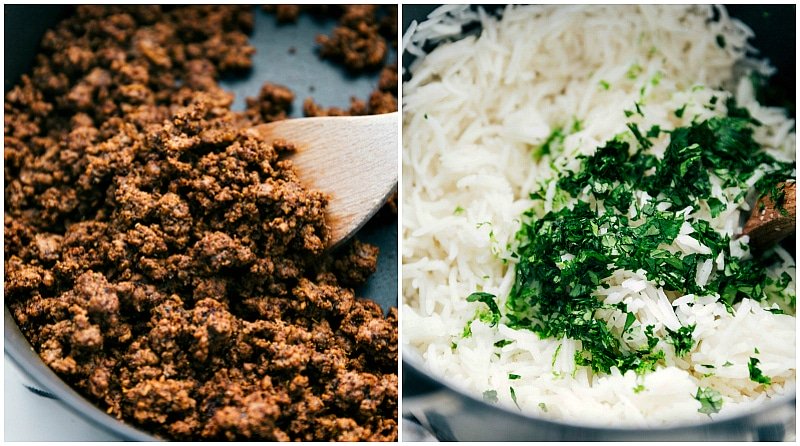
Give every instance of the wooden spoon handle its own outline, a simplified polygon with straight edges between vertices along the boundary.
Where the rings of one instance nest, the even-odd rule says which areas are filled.
[[[778,183],[777,190],[783,190],[784,196],[779,210],[769,193],[758,200],[754,206],[750,217],[743,228],[742,235],[748,235],[750,239],[750,246],[756,251],[768,248],[796,231],[796,181]]]

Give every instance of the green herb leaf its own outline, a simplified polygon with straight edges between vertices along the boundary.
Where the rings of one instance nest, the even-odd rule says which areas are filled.
[[[682,326],[678,331],[673,331],[667,328],[668,336],[667,341],[674,346],[677,357],[683,357],[691,350],[694,345],[694,341],[692,338],[692,334],[695,328],[695,325]]]
[[[661,129],[659,125],[653,125],[648,131],[646,135],[649,138],[656,138],[660,135]]]
[[[771,378],[767,376],[763,375],[762,371],[756,366],[760,363],[760,360],[754,357],[750,357],[748,365],[750,379],[755,382],[768,386],[771,384]]]
[[[496,296],[492,294],[483,292],[476,292],[471,294],[467,298],[467,302],[481,302],[487,305],[491,312],[491,316],[488,321],[492,326],[496,325],[499,321],[501,314],[498,306],[494,299]]]
[[[517,401],[517,399],[515,391],[513,387],[510,387],[510,394],[513,401],[519,410],[521,410],[521,409]]]
[[[462,331],[462,338],[467,338],[471,337],[472,333],[471,328],[472,320],[471,320],[466,323],[464,328]]]
[[[646,138],[642,135],[639,129],[637,124],[633,123],[628,123],[627,126],[631,131],[637,140],[641,148],[645,149],[651,147],[652,143]],[[641,115],[641,111],[639,109],[637,103],[637,110]]]
[[[709,207],[712,218],[718,217],[722,211],[726,210],[727,206],[720,200],[714,197],[707,198],[707,203]]]
[[[698,412],[709,415],[711,414],[718,413],[721,409],[724,402],[720,393],[712,388],[701,388],[699,387],[696,396],[695,394],[695,399],[701,403],[701,406],[698,410]]]
[[[635,314],[630,312],[628,312],[626,316],[626,321],[623,330],[623,332],[629,331],[628,330],[636,320]]]
[[[643,71],[643,68],[638,64],[634,64],[629,67],[629,68],[626,74],[627,77],[632,80],[636,79]]]
[[[577,365],[591,367],[594,371],[608,373],[614,366],[622,372],[633,370],[641,374],[654,370],[664,360],[665,352],[657,346],[663,341],[673,345],[677,355],[683,356],[693,348],[692,327],[684,327],[661,338],[655,335],[652,326],[643,327],[648,346],[635,351],[623,344],[622,337],[632,329],[636,318],[626,314],[623,333],[611,329],[595,313],[609,307],[598,300],[596,291],[607,286],[606,279],[616,270],[645,271],[646,277],[668,291],[706,295],[712,290],[719,293],[722,301],[729,309],[743,297],[760,301],[784,292],[787,305],[794,306],[794,297],[785,291],[792,278],[770,278],[765,271],[778,260],[774,254],[754,254],[745,259],[730,255],[730,238],[717,232],[709,221],[699,220],[695,213],[683,214],[685,207],[697,210],[704,200],[715,219],[725,210],[726,204],[711,195],[711,176],[721,179],[724,187],[738,187],[744,191],[732,201],[740,203],[751,185],[748,181],[756,171],[766,172],[754,187],[765,194],[777,183],[794,177],[794,164],[780,162],[771,157],[753,138],[754,126],[761,125],[731,99],[725,103],[729,115],[696,122],[668,131],[652,126],[645,136],[634,122],[627,125],[638,143],[633,148],[623,135],[608,141],[590,156],[579,156],[579,169],[562,173],[556,180],[556,197],[552,211],[541,214],[547,185],[529,195],[538,204],[524,214],[512,257],[516,260],[514,284],[506,302],[505,317],[510,328],[531,330],[542,338],[557,339],[568,338],[580,341],[581,348],[574,356]],[[664,249],[673,243],[686,222],[695,230],[690,236],[711,250],[711,254],[685,254]],[[717,271],[703,288],[696,283],[697,264],[723,255],[725,271]],[[664,133],[670,137],[662,158],[650,153],[652,143],[648,138],[659,138]],[[653,197],[643,206],[633,198],[642,191]],[[547,140],[563,142],[563,130],[559,129]],[[485,314],[486,320],[500,316],[498,311]],[[780,190],[774,190],[773,197],[780,201]],[[683,117],[686,105],[675,113]]]

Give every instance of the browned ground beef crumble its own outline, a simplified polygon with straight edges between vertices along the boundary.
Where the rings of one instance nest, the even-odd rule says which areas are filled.
[[[34,70],[5,96],[5,302],[44,361],[71,385],[112,415],[168,439],[360,440],[380,441],[397,439],[397,309],[385,314],[375,302],[355,297],[353,290],[376,269],[377,248],[357,241],[331,255],[323,253],[328,231],[323,216],[327,195],[304,188],[288,162],[279,159],[292,145],[265,142],[243,131],[250,124],[284,119],[294,94],[282,86],[265,84],[258,98],[249,100],[247,113],[231,112],[232,97],[216,83],[220,73],[250,68],[253,49],[246,42],[254,21],[251,8],[222,6],[160,7],[83,6],[44,37]],[[351,54],[346,31],[322,41],[321,54],[343,51],[342,61],[359,69],[377,64],[376,45],[360,43],[388,25],[376,21],[374,8],[338,7],[341,22],[364,30]],[[396,111],[396,68],[387,68],[369,102],[358,104],[358,114]]]

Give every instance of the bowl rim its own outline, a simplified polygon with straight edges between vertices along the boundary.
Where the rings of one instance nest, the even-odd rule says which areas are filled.
[[[56,401],[80,417],[89,421],[94,425],[118,437],[122,440],[147,441],[162,441],[162,440],[142,430],[124,422],[108,414],[75,390],[44,363],[20,330],[7,305],[4,305],[5,312],[4,319],[4,351],[6,355],[20,370],[24,375],[52,395]]]
[[[611,426],[584,424],[567,420],[538,416],[534,414],[515,411],[507,406],[489,404],[448,377],[438,376],[429,371],[423,363],[419,352],[412,346],[408,344],[403,344],[403,367],[411,367],[413,371],[422,375],[439,387],[430,393],[440,390],[449,391],[484,410],[499,411],[504,415],[525,422],[534,422],[544,426],[559,429],[577,430],[582,432],[625,436],[629,435],[647,433],[656,434],[669,434],[681,431],[685,434],[687,430],[695,431],[706,430],[710,428],[720,431],[733,426],[746,425],[745,421],[759,415],[779,410],[785,407],[790,407],[793,414],[792,420],[796,420],[796,382],[793,390],[756,406],[738,411],[731,414],[725,414],[707,421],[697,421],[681,422],[659,426],[643,426],[629,425]],[[406,386],[402,386],[405,394]]]

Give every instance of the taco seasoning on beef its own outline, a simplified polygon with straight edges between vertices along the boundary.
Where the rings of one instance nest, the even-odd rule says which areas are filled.
[[[217,85],[220,73],[250,69],[252,49],[246,42],[254,21],[250,7],[194,6],[181,8],[84,6],[45,35],[33,70],[6,94],[5,106],[5,301],[21,329],[47,365],[81,393],[111,415],[168,440],[350,440],[391,441],[397,439],[397,315],[394,307],[386,314],[375,302],[355,296],[353,290],[376,269],[377,248],[357,241],[332,254],[324,252],[327,230],[323,215],[328,198],[324,192],[306,189],[281,154],[292,150],[291,144],[266,142],[242,130],[255,123],[285,117],[280,108],[291,91],[267,85],[261,93],[279,104],[271,108],[254,100],[248,113],[231,112],[232,96]]]

